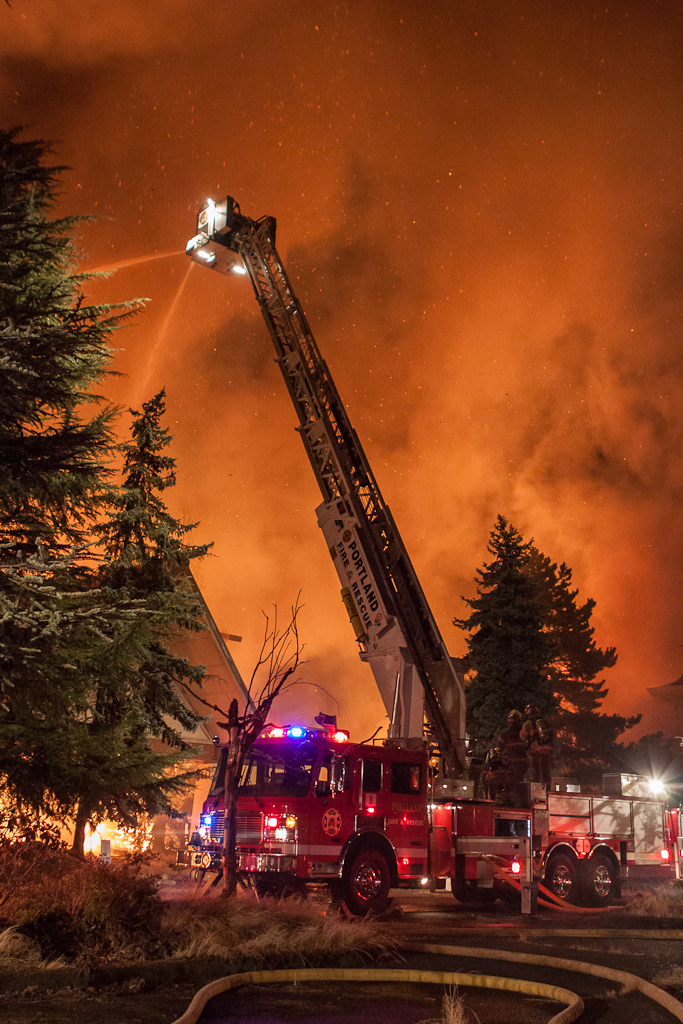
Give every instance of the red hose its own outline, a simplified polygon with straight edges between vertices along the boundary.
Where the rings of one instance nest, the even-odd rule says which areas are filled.
[[[538,888],[548,899],[537,899],[541,905],[550,909],[573,913],[591,913],[608,911],[614,909],[609,907],[595,907],[581,908],[571,904],[554,894],[539,881]],[[493,872],[506,881],[521,893],[521,886],[517,879],[504,869],[494,863],[491,855],[482,855],[491,865]]]

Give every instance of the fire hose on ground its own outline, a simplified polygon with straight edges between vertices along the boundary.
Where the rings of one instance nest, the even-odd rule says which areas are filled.
[[[515,992],[566,1004],[564,1008],[550,1019],[547,1024],[570,1024],[578,1019],[584,1008],[583,1000],[575,993],[557,986],[509,978],[466,973],[393,969],[348,969],[314,968],[248,972],[224,977],[205,986],[196,993],[187,1011],[172,1024],[196,1024],[209,1000],[225,991],[249,984],[291,983],[323,981],[342,982],[400,982],[416,984],[458,985]],[[459,950],[455,946],[453,952],[457,954]]]
[[[316,968],[273,971],[247,972],[221,978],[205,986],[196,993],[187,1010],[174,1024],[196,1024],[208,1001],[218,994],[248,984],[284,983],[325,981],[342,982],[404,982],[418,984],[458,985],[508,991],[565,1003],[565,1008],[548,1020],[548,1024],[570,1024],[578,1019],[585,1005],[579,995],[565,988],[512,978],[466,973],[393,969],[342,969]],[[403,947],[403,951],[495,960],[550,968],[588,975],[611,981],[619,985],[623,994],[636,991],[661,1005],[678,1021],[683,1021],[683,1004],[660,988],[633,974],[590,963],[544,955],[471,947],[413,943]]]
[[[668,993],[639,976],[605,967],[597,964],[538,954],[476,948],[429,944],[412,944],[401,948],[405,951],[423,952],[444,955],[467,956],[540,966],[586,974],[615,982],[620,985],[623,993],[637,991],[664,1007],[679,1021],[683,1021],[683,1004]]]
[[[205,986],[196,993],[187,1011],[172,1024],[196,1024],[208,1001],[218,994],[248,984],[289,983],[324,981],[343,982],[404,982],[418,984],[458,985],[513,992],[565,1003],[565,1007],[549,1020],[547,1024],[570,1024],[579,1018],[585,1008],[581,997],[568,989],[536,982],[497,976],[451,972],[381,969],[364,969],[303,968],[291,970],[247,972],[221,978]],[[618,984],[623,994],[636,991],[662,1006],[676,1019],[683,1022],[683,1004],[668,993],[639,976],[590,963],[545,955],[471,947],[411,943],[403,947],[402,951],[495,960],[551,968],[598,977]],[[580,908],[570,904],[539,883],[539,889],[548,899],[539,899],[539,903],[550,909],[572,913],[591,913],[615,908]],[[494,872],[521,893],[521,884],[515,877],[495,862],[490,855],[484,855]],[[615,933],[609,930],[590,929],[590,936],[609,937]],[[574,929],[560,934],[578,934]],[[623,938],[627,935],[619,930],[617,935]]]

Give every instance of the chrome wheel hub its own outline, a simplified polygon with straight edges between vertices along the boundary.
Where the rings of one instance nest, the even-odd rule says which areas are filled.
[[[554,893],[558,896],[563,899],[567,898],[572,888],[572,878],[570,873],[565,865],[559,865],[553,870],[552,879],[552,888]]]
[[[599,865],[592,875],[593,889],[597,896],[604,898],[609,895],[612,885],[612,879],[608,868],[603,865]]]
[[[382,878],[381,873],[375,865],[369,863],[360,865],[355,878],[355,887],[359,897],[365,900],[371,900],[379,893],[382,882]]]

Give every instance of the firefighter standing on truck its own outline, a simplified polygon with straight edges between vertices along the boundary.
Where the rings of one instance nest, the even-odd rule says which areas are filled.
[[[530,770],[531,781],[550,787],[552,771],[552,731],[549,725],[540,715],[535,705],[529,704],[524,708],[524,720],[521,727],[520,735],[525,744]]]
[[[522,788],[527,765],[525,741],[521,738],[522,714],[517,710],[513,710],[508,714],[507,724],[498,738],[497,745],[507,766],[509,780],[506,787],[508,792],[508,801],[512,806],[524,804]]]

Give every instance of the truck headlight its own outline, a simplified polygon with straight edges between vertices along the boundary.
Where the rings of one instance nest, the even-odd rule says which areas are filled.
[[[268,815],[264,821],[264,841],[296,842],[297,830],[297,819],[296,815],[290,814],[281,814],[277,815]]]

